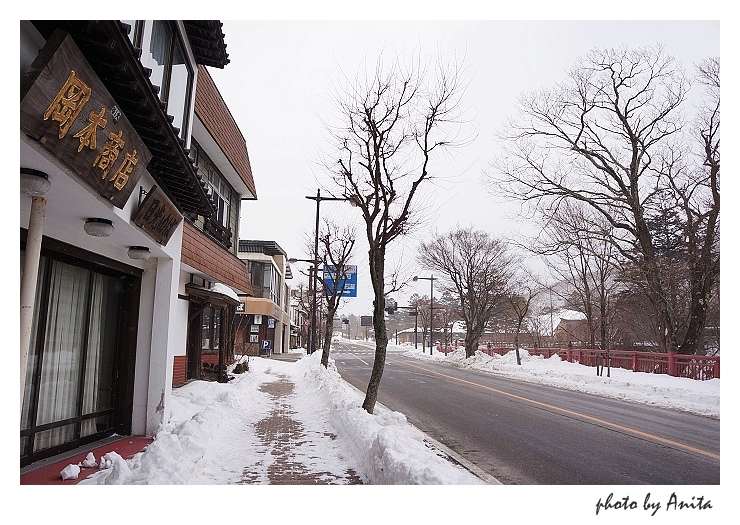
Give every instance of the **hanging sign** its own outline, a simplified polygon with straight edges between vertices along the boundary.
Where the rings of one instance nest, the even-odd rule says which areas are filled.
[[[166,196],[157,186],[153,186],[147,194],[145,198],[132,218],[133,222],[143,229],[161,245],[166,245],[183,218],[177,209]]]
[[[150,161],[151,154],[135,130],[69,35],[58,29],[50,38],[28,71],[21,77],[20,129],[37,141],[98,193],[119,208],[123,208]]]

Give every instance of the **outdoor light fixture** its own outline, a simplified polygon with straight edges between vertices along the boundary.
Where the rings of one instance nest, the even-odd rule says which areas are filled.
[[[100,218],[90,218],[85,221],[84,228],[85,232],[89,235],[97,237],[109,237],[114,230],[111,220]]]
[[[128,251],[129,258],[136,260],[145,260],[149,258],[151,254],[149,248],[140,246],[131,246]]]
[[[33,196],[40,196],[45,194],[50,187],[51,183],[48,178],[47,174],[37,170],[28,168],[20,168],[20,189],[22,194]]]

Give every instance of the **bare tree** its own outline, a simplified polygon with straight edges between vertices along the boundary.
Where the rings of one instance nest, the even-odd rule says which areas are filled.
[[[574,292],[574,309],[583,312],[587,321],[589,342],[592,349],[598,346],[604,349],[609,349],[608,322],[611,316],[610,300],[617,284],[614,277],[619,268],[615,248],[612,243],[612,226],[589,207],[577,202],[572,201],[564,203],[547,218],[547,224],[536,241],[531,244],[531,250],[545,257],[548,265],[553,273]]]
[[[439,299],[435,301],[434,313],[435,312],[434,326],[438,327],[442,327],[444,335],[443,345],[447,346],[452,343],[452,334],[455,322],[461,320],[459,312],[459,303],[456,298],[448,291],[444,291]]]
[[[425,295],[421,296],[414,294],[410,298],[409,304],[416,308],[417,313],[418,329],[420,329],[422,333],[422,349],[424,352],[428,330],[430,326],[430,320],[431,312],[429,296]]]
[[[672,191],[664,179],[685,165],[676,155],[676,143],[686,130],[682,112],[690,85],[681,66],[659,47],[633,50],[626,48],[592,51],[572,69],[566,82],[520,98],[519,120],[510,122],[502,138],[509,149],[494,165],[495,172],[488,175],[493,189],[549,210],[556,210],[567,201],[581,201],[602,216],[613,227],[611,241],[622,257],[638,268],[644,278],[657,326],[655,337],[664,351],[678,337],[666,298],[664,281],[647,217],[665,198],[665,191]],[[717,98],[717,119],[704,128],[709,176],[698,181],[682,177],[684,194],[694,196],[699,187],[708,187],[719,211],[719,127]],[[714,272],[700,264],[695,267],[703,278],[697,278],[696,303],[707,300]],[[711,214],[701,221],[703,226],[691,244],[706,239],[715,223]],[[696,350],[694,340],[685,336],[680,346],[682,352],[692,353]],[[702,311],[697,306],[690,314],[701,324]]]
[[[537,282],[532,273],[520,267],[520,270],[511,278],[510,291],[506,297],[509,307],[514,314],[515,324],[515,331],[514,344],[518,366],[521,365],[521,358],[519,350],[520,346],[520,336],[525,319],[528,317],[533,299],[544,290]]]
[[[692,132],[700,147],[698,154],[693,159],[680,160],[684,154],[685,148],[674,148],[664,157],[660,172],[667,180],[680,212],[684,219],[690,295],[690,304],[683,339],[679,349],[683,353],[695,353],[698,349],[713,299],[719,294],[720,259],[719,255],[720,195],[720,58],[709,58],[698,66],[699,83],[706,88],[706,96],[696,118]]]
[[[355,230],[350,226],[340,226],[325,219],[325,230],[319,234],[319,241],[323,255],[322,260],[324,267],[324,276],[318,277],[326,302],[326,320],[322,353],[321,364],[327,369],[334,326],[334,317],[339,306],[340,301],[344,294],[346,283],[348,279],[348,268],[356,238]],[[328,279],[323,278],[328,275]]]
[[[311,277],[307,272],[301,272],[301,274],[307,277],[306,281],[301,281],[291,287],[291,299],[297,306],[299,311],[306,313],[311,311],[312,300]],[[300,346],[308,349],[309,333],[308,324],[305,318],[303,323],[299,328]]]
[[[503,303],[513,268],[513,260],[505,243],[498,239],[493,238],[486,232],[475,230],[471,227],[463,228],[459,227],[444,235],[437,234],[427,243],[421,243],[419,257],[420,263],[430,269],[440,272],[443,276],[440,280],[441,288],[457,297],[459,301],[459,313],[466,326],[465,348],[467,357],[473,356],[477,350],[480,338],[496,309]]]
[[[386,296],[386,250],[393,241],[413,228],[415,224],[414,202],[422,187],[434,177],[430,162],[445,150],[461,143],[457,135],[461,122],[460,100],[464,90],[460,67],[439,65],[431,73],[418,57],[410,67],[405,67],[398,61],[384,62],[381,56],[372,74],[360,73],[353,80],[347,79],[337,91],[336,104],[342,124],[330,130],[336,151],[330,170],[335,181],[343,190],[343,195],[359,208],[364,221],[369,250],[369,272],[374,295],[373,310],[373,324],[376,342],[376,355],[363,406],[368,413],[373,412],[384,367],[388,340],[384,316]]]

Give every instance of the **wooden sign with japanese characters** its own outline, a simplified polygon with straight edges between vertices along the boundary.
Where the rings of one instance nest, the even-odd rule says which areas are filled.
[[[150,189],[145,198],[132,218],[135,224],[142,228],[160,244],[166,245],[177,227],[184,218],[177,209],[166,196],[161,189],[155,186]]]
[[[101,195],[118,208],[124,207],[151,159],[150,152],[69,35],[57,29],[21,81],[21,130],[38,141]]]

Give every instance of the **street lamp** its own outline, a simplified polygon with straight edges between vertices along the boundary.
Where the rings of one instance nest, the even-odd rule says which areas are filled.
[[[429,277],[424,277],[414,276],[412,280],[415,282],[419,280],[429,280],[430,282],[430,337],[430,356],[432,355],[433,341],[433,289],[435,277],[432,275]]]
[[[313,277],[316,273],[319,265],[318,261],[307,259],[289,258],[287,263],[293,264],[297,262],[304,262],[312,264],[309,268],[309,288],[308,293],[311,298],[311,308],[312,314],[315,310],[315,306],[317,299],[316,291],[314,287],[315,283]],[[310,337],[309,335],[307,352],[310,354],[313,350],[312,345],[314,330],[315,316],[312,320],[311,331]]]
[[[317,303],[316,296],[317,292],[318,254],[319,230],[320,206],[320,201],[347,201],[355,207],[356,203],[353,197],[348,198],[344,197],[322,197],[318,188],[315,196],[306,196],[305,198],[316,201],[315,233],[314,252],[314,261],[309,261],[314,263],[315,267],[314,273],[312,278],[313,282],[314,300],[312,306],[312,312],[311,333],[309,354],[316,350],[316,332],[317,310]]]

